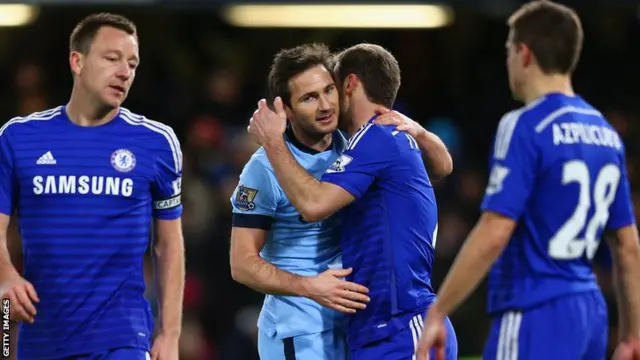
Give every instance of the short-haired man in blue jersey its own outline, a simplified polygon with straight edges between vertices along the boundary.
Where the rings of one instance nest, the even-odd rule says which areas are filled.
[[[622,359],[637,359],[640,331],[640,251],[626,168],[624,146],[617,133],[600,113],[572,90],[571,75],[578,61],[583,41],[583,34],[579,18],[570,8],[547,1],[536,1],[524,5],[509,19],[510,33],[507,41],[509,82],[514,97],[526,106],[508,113],[500,120],[491,157],[491,174],[482,205],[483,213],[464,245],[439,292],[437,302],[430,308],[419,348],[419,359],[426,360],[429,347],[440,348],[443,342],[442,319],[456,308],[479,283],[493,264],[489,274],[488,311],[493,321],[484,352],[484,359],[604,360],[607,346],[607,308],[592,268],[593,260],[605,231],[611,234],[608,243],[613,257],[620,316],[618,356]]]
[[[347,359],[345,322],[346,318],[338,312],[352,313],[364,307],[367,288],[339,279],[351,273],[350,269],[343,270],[340,256],[339,219],[332,217],[324,221],[310,222],[304,219],[288,200],[277,180],[264,150],[260,148],[246,166],[232,200],[234,210],[231,246],[231,268],[234,279],[267,294],[259,322],[259,354],[264,359]],[[296,159],[318,178],[339,157],[347,142],[337,130],[339,99],[338,90],[329,70],[332,66],[332,55],[324,45],[310,44],[280,51],[276,56],[269,77],[269,87],[273,96],[281,96],[285,103],[289,122],[284,139]],[[417,136],[419,145],[429,150],[429,164],[439,176],[447,176],[451,170],[451,159],[443,143],[434,135],[427,132],[414,122],[396,113],[386,113],[380,117]],[[408,121],[408,125],[393,120]],[[262,100],[258,106],[266,106]]]
[[[342,261],[344,267],[353,269],[346,279],[368,287],[370,300],[366,308],[349,316],[348,333],[350,359],[410,359],[414,356],[425,309],[435,300],[430,281],[437,229],[437,206],[431,183],[425,169],[418,143],[414,137],[391,126],[373,124],[378,106],[392,107],[400,84],[400,72],[396,59],[382,47],[361,43],[338,54],[334,73],[341,92],[341,126],[351,136],[344,151],[322,176],[322,181],[306,171],[291,153],[282,138],[285,128],[286,112],[279,97],[274,100],[275,113],[264,106],[253,116],[250,132],[264,145],[265,153],[284,193],[306,221],[325,221],[340,210]],[[457,359],[457,345],[452,327],[449,322],[450,336],[450,359]]]
[[[74,85],[68,105],[10,120],[0,130],[0,257],[0,275],[1,297],[10,300],[11,318],[21,322],[18,343],[18,359],[42,359],[177,360],[180,330],[184,279],[184,248],[181,227],[181,188],[182,156],[179,143],[171,128],[121,107],[133,82],[140,61],[136,28],[131,21],[119,15],[102,13],[89,16],[78,24],[71,35],[69,59]],[[150,306],[144,297],[143,257],[148,246],[152,218],[155,226],[154,250],[159,298],[159,322],[155,328]],[[12,266],[7,253],[7,228],[12,214],[16,214],[22,240],[23,276]]]

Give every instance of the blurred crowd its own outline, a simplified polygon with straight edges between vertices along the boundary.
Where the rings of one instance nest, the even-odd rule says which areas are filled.
[[[229,200],[243,166],[257,147],[246,135],[246,125],[259,99],[263,96],[271,58],[278,49],[312,41],[322,41],[337,49],[365,41],[381,44],[397,56],[403,72],[403,84],[395,107],[442,137],[454,156],[454,174],[436,184],[439,207],[439,233],[434,284],[439,284],[469,231],[477,219],[487,177],[488,153],[496,126],[502,114],[518,106],[510,98],[504,65],[505,18],[461,12],[455,25],[448,29],[424,31],[246,30],[228,28],[212,15],[192,12],[178,13],[139,9],[121,11],[139,24],[142,62],[126,108],[171,125],[179,136],[184,151],[184,230],[187,253],[187,275],[183,332],[181,347],[181,360],[256,360],[256,323],[263,296],[231,279],[228,260],[231,211]],[[614,11],[598,17],[586,10],[584,17],[587,40],[583,58],[576,75],[575,90],[603,111],[625,140],[636,209],[640,209],[638,157],[638,91],[636,85],[639,73],[636,65],[640,55],[636,46],[640,30],[635,19]],[[67,66],[67,38],[75,22],[93,9],[52,8],[43,10],[39,22],[27,28],[0,31],[0,76],[3,80],[0,114],[4,120],[65,103],[71,88],[71,79]],[[481,289],[453,316],[462,355],[480,354],[488,326],[485,310],[485,291]],[[154,300],[154,290],[150,285],[147,297]],[[610,297],[610,286],[603,286]]]

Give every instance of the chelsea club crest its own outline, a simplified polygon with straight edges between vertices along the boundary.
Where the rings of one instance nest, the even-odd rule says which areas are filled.
[[[126,149],[119,149],[114,151],[111,157],[111,163],[114,169],[121,172],[129,172],[135,168],[136,163],[136,159],[133,153]]]

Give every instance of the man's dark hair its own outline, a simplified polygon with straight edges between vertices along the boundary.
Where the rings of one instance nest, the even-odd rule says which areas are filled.
[[[111,27],[125,32],[130,35],[136,35],[137,31],[135,24],[130,20],[122,15],[107,13],[96,13],[88,16],[79,22],[71,33],[70,40],[70,51],[76,51],[86,55],[89,51],[92,43],[98,31],[104,27]]]
[[[303,72],[318,65],[324,66],[330,73],[332,70],[333,62],[333,58],[332,54],[327,46],[323,44],[314,43],[301,45],[290,49],[283,49],[275,55],[271,69],[268,78],[268,86],[270,94],[270,100],[280,95],[284,104],[291,107],[291,91],[289,85],[290,79]]]
[[[335,70],[336,75],[342,83],[349,74],[355,74],[362,83],[369,101],[391,108],[395,101],[401,82],[400,68],[397,61],[392,54],[381,46],[370,44],[360,44],[351,47],[338,54],[336,59],[337,63]]]
[[[583,32],[580,20],[576,13],[568,7],[548,1],[534,1],[524,5],[509,18],[508,22],[513,34],[512,40],[513,44],[524,44],[528,46],[536,58],[538,65],[545,74],[571,74],[578,63],[583,44]]]

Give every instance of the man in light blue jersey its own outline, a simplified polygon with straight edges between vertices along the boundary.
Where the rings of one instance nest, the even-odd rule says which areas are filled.
[[[593,271],[593,264],[604,232],[610,232],[608,247],[613,257],[620,323],[617,359],[638,359],[640,354],[640,251],[622,140],[601,113],[572,91],[571,75],[578,61],[583,41],[583,34],[579,18],[572,9],[547,1],[535,1],[521,7],[509,20],[510,32],[506,45],[508,53],[507,64],[511,89],[516,99],[525,103],[524,107],[506,114],[499,124],[491,157],[491,174],[482,205],[483,214],[465,243],[441,288],[436,303],[429,311],[419,350],[418,359],[425,360],[431,347],[441,350],[445,335],[441,321],[456,308],[480,282],[489,269],[488,312],[492,319],[492,325],[485,347],[483,359],[601,360],[605,358],[608,336],[607,308]]]
[[[249,130],[263,145],[276,177],[288,199],[307,221],[326,221],[339,212],[342,227],[340,238],[343,266],[354,269],[346,278],[369,288],[370,301],[366,308],[349,316],[348,333],[349,356],[351,360],[367,360],[386,359],[409,360],[414,356],[424,312],[435,296],[430,279],[434,261],[438,218],[435,195],[422,158],[424,148],[413,135],[399,131],[395,126],[377,125],[376,107],[383,106],[389,108],[393,105],[400,85],[400,70],[397,61],[385,48],[371,44],[360,44],[349,48],[338,54],[334,72],[341,94],[341,127],[351,136],[344,151],[320,178],[304,169],[281,139],[287,116],[280,97],[274,100],[274,111],[263,107],[254,115]],[[449,322],[450,337],[448,359],[457,359],[457,345],[453,329]]]
[[[287,198],[262,147],[253,156],[246,166],[240,178],[239,185],[231,199],[234,209],[231,249],[231,267],[233,277],[238,281],[267,294],[259,321],[259,352],[262,359],[347,359],[345,318],[340,312],[353,313],[364,308],[368,300],[366,287],[340,279],[351,274],[351,269],[343,269],[339,239],[339,219],[331,217],[323,221],[307,221]],[[337,88],[329,70],[332,66],[331,55],[326,47],[321,45],[304,45],[296,48],[281,51],[275,58],[269,78],[270,93],[283,99],[289,123],[284,134],[286,145],[298,162],[315,177],[320,177],[339,156],[347,145],[343,135],[337,131],[339,97]],[[445,175],[451,170],[450,158],[442,142],[432,134],[424,133],[420,138],[419,145],[431,149],[430,158],[440,174]],[[396,113],[389,113],[388,121],[412,132],[424,131],[418,125]],[[260,108],[267,106],[263,99],[259,104]]]
[[[74,81],[72,93],[67,105],[10,120],[0,130],[0,260],[0,296],[9,301],[12,319],[20,322],[17,359],[177,360],[181,320],[184,273],[184,248],[181,227],[181,190],[182,156],[179,143],[172,129],[121,107],[133,82],[140,61],[136,28],[131,21],[119,15],[101,13],[89,16],[80,22],[71,34],[69,60]],[[155,328],[150,306],[144,297],[143,257],[148,246],[152,219],[155,227],[154,250],[159,298],[159,322]],[[22,242],[23,276],[12,266],[8,255],[7,230],[12,214],[16,214]]]

